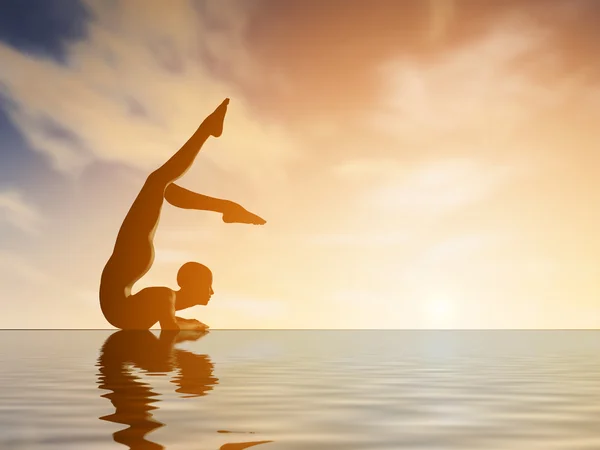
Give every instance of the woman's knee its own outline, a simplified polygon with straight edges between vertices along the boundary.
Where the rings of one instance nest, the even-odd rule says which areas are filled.
[[[172,175],[162,167],[155,170],[147,177],[145,185],[153,189],[159,190],[163,192],[172,181]]]

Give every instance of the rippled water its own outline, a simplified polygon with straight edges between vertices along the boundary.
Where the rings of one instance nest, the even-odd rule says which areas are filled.
[[[151,332],[69,331],[0,331],[0,449],[217,449],[232,450],[250,447],[270,449],[578,449],[600,450],[600,333],[587,331],[214,331],[205,335],[176,335]]]

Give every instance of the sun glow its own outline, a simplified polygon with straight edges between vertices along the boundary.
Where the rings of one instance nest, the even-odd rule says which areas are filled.
[[[455,317],[455,303],[452,298],[452,297],[445,293],[440,292],[436,292],[428,295],[424,304],[425,322],[427,327],[436,327],[447,328],[453,326]]]

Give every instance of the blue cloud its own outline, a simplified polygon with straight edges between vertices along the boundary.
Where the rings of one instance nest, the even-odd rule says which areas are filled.
[[[20,132],[11,121],[7,111],[8,102],[0,96],[0,189],[4,187],[12,187],[22,183],[24,179],[34,177],[42,174],[40,173],[48,169],[48,165],[40,154],[35,152],[28,147]]]
[[[1,0],[0,5],[0,40],[17,49],[24,52],[49,56],[63,63],[66,56],[65,44],[86,37],[86,26],[90,18],[90,14],[80,0]]]

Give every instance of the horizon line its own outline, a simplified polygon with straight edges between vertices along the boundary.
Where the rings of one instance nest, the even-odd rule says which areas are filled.
[[[454,328],[413,328],[349,328],[212,328],[207,331],[305,331],[600,331],[600,328]],[[0,331],[123,331],[116,328],[0,328]],[[147,330],[128,330],[131,331],[163,331],[159,328],[152,328]],[[188,330],[177,330],[180,331],[190,331]]]

